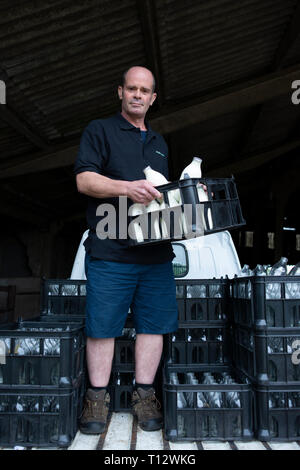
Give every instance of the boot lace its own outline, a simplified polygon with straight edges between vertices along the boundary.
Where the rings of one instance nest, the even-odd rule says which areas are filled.
[[[81,416],[85,416],[87,418],[100,418],[104,416],[106,412],[107,407],[108,407],[109,400],[106,396],[104,400],[95,400],[95,401],[87,399],[85,401],[83,410],[81,414]]]
[[[148,417],[149,416],[151,417],[161,409],[161,405],[155,394],[153,394],[144,398],[140,398],[135,401],[134,405],[138,414],[139,412]]]

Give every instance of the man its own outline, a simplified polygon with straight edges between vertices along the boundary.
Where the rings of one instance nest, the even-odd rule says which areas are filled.
[[[143,67],[134,66],[124,73],[122,86],[117,87],[122,106],[121,113],[107,119],[91,121],[83,133],[75,168],[78,191],[88,196],[87,218],[89,227],[89,236],[85,244],[86,251],[87,301],[86,334],[87,338],[87,362],[90,384],[86,397],[80,428],[83,433],[96,434],[104,432],[110,399],[107,390],[111,372],[115,337],[121,336],[128,311],[131,306],[136,332],[135,355],[135,388],[132,399],[133,411],[141,428],[147,431],[159,430],[162,426],[162,417],[153,384],[162,353],[163,334],[177,330],[177,308],[172,263],[174,255],[170,243],[152,246],[131,246],[128,239],[97,238],[96,226],[101,217],[96,215],[98,204],[109,203],[115,207],[118,221],[119,196],[126,196],[129,205],[135,203],[147,204],[161,195],[145,177],[143,170],[148,165],[168,177],[167,146],[163,138],[151,129],[144,117],[156,98],[154,79],[152,72]]]

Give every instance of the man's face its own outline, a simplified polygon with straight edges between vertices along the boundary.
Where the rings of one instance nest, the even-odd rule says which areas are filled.
[[[129,116],[137,118],[144,118],[149,108],[156,98],[156,93],[153,93],[153,79],[152,75],[148,70],[141,67],[134,67],[127,72],[124,87],[119,86],[118,91],[119,97],[122,101],[122,111]]]

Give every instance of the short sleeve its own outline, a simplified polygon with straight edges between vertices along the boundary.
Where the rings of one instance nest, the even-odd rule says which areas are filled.
[[[92,121],[85,129],[81,137],[79,149],[74,167],[74,173],[77,174],[86,171],[97,172],[95,173],[101,174],[106,160],[106,154],[104,142],[104,134],[102,128],[103,127],[96,122],[98,121]]]

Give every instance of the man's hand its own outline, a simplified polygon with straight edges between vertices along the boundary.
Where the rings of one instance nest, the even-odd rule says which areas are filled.
[[[201,183],[200,182],[200,187],[201,185],[203,189],[207,194],[208,190],[207,192],[207,186]]]
[[[207,186],[201,183],[198,183],[198,186],[202,187],[204,191],[206,194],[207,195],[208,195],[208,191]],[[213,196],[213,193],[212,194]]]
[[[156,198],[161,198],[162,194],[158,191],[157,191],[152,183],[145,179],[143,180],[136,180],[128,183],[127,196],[131,199],[136,203],[141,203],[146,205]]]

